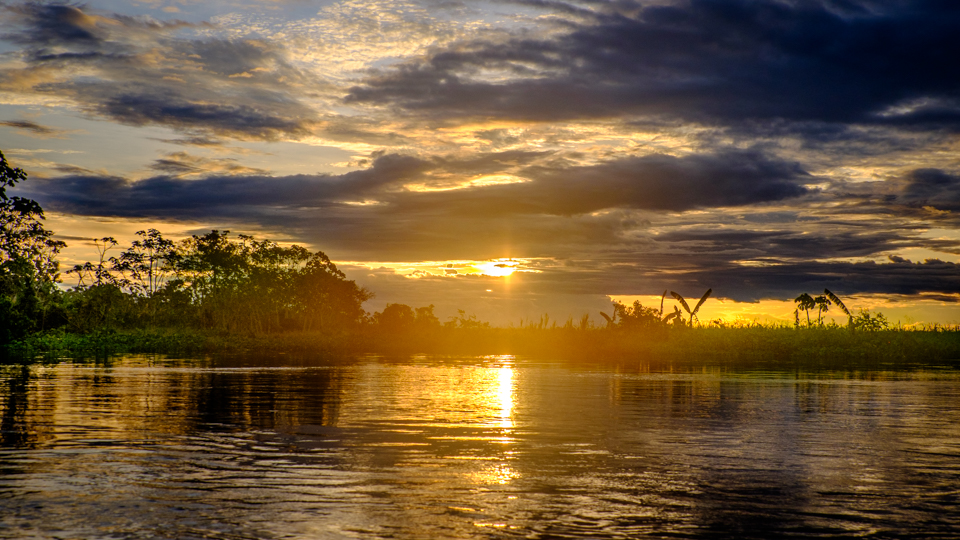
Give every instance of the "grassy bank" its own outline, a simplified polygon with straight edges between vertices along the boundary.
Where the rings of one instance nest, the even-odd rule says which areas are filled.
[[[960,333],[957,329],[889,330],[870,332],[853,332],[840,327],[801,329],[762,327],[741,328],[662,328],[646,331],[558,328],[444,328],[428,332],[389,333],[373,329],[337,334],[311,333],[232,334],[182,329],[151,329],[73,334],[60,331],[37,334],[7,346],[7,359],[100,357],[128,353],[158,353],[181,356],[212,354],[274,355],[285,354],[485,355],[506,354],[588,361],[640,361],[672,364],[730,364],[780,368],[794,366],[818,368],[897,365],[960,365]]]

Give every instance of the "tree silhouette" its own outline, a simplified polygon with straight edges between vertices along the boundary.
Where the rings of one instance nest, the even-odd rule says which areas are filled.
[[[811,324],[809,313],[809,310],[817,307],[817,304],[813,297],[806,293],[803,293],[793,300],[797,303],[797,309],[805,311],[807,320],[807,326],[809,327]]]
[[[54,285],[59,279],[59,265],[55,257],[66,244],[52,239],[53,233],[45,229],[42,222],[44,218],[42,207],[33,199],[7,195],[7,188],[12,188],[28,177],[22,169],[11,167],[4,155],[0,151],[0,344],[20,337],[31,331],[45,328],[48,313],[55,304],[58,292]]]
[[[816,306],[818,310],[817,316],[818,320],[818,325],[823,326],[823,315],[828,312],[831,304],[830,300],[824,295],[819,295],[813,299]]]

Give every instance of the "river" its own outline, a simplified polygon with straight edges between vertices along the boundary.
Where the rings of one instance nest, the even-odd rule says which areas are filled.
[[[960,538],[960,371],[932,368],[901,371],[762,371],[714,366],[670,369],[620,362],[556,362],[509,357],[312,359],[299,357],[174,359],[155,356],[130,356],[95,362],[69,361],[0,366],[0,538],[86,539],[561,538],[803,538],[815,537]]]

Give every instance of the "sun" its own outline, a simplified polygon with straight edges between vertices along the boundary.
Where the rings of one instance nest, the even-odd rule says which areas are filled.
[[[478,270],[480,274],[495,277],[504,277],[509,276],[517,270],[519,263],[514,261],[506,260],[496,260],[473,265],[474,268]]]

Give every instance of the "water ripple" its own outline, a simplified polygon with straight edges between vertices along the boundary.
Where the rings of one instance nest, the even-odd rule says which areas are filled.
[[[633,373],[616,365],[582,367],[509,358],[384,360],[371,358],[331,365],[219,365],[214,362],[131,357],[106,365],[8,366],[0,368],[0,538],[261,538],[810,538],[843,537],[949,538],[960,536],[960,411],[960,375],[951,371],[801,374],[771,372]]]

